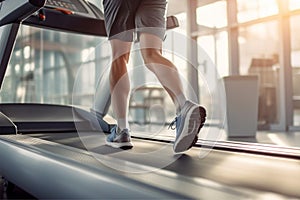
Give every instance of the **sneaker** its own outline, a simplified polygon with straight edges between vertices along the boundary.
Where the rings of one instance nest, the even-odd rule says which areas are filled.
[[[186,101],[180,113],[170,125],[171,130],[172,129],[176,129],[176,138],[173,147],[174,152],[177,153],[183,152],[188,150],[197,142],[198,138],[198,134],[200,130],[203,126],[206,119],[206,112],[205,108],[201,107],[201,106],[190,101]]]
[[[124,129],[119,133],[117,133],[117,126],[115,126],[111,129],[111,133],[107,136],[106,140],[106,144],[112,147],[117,148],[126,149],[130,149],[134,146],[133,145],[131,142],[131,138],[128,129]]]

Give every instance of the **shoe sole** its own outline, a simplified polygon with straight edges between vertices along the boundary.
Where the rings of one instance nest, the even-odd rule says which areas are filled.
[[[197,142],[198,138],[198,134],[200,130],[204,125],[206,118],[206,112],[204,108],[196,105],[197,106],[192,107],[189,112],[188,112],[184,123],[185,125],[182,131],[182,133],[177,140],[177,142],[175,143],[173,148],[175,153],[180,153],[188,150]],[[200,117],[199,119],[199,115],[200,113]]]
[[[114,148],[119,148],[125,150],[133,148],[133,144],[130,142],[119,142],[121,143],[114,142],[110,142],[106,141],[106,145],[107,145]]]

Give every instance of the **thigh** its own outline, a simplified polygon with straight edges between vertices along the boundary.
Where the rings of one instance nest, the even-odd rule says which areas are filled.
[[[154,50],[155,49],[161,51],[162,47],[162,39],[156,35],[154,34],[143,32],[141,32],[139,37],[140,45],[141,50],[143,51],[152,50],[150,49]]]
[[[137,30],[139,34],[144,33],[149,33],[157,36],[162,39],[163,39],[165,35],[166,23],[166,13],[167,1],[165,0],[142,0],[137,11],[135,18],[135,22]]]
[[[110,42],[112,50],[113,61],[121,57],[121,56],[125,56],[125,57],[127,61],[128,62],[131,49],[132,43],[133,42],[128,42],[117,39],[111,39]]]

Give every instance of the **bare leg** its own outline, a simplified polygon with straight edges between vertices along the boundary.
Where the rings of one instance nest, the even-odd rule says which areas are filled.
[[[141,51],[146,65],[157,77],[161,83],[167,91],[171,97],[177,108],[177,115],[175,119],[171,124],[171,126],[175,124],[176,126],[176,136],[173,147],[174,152],[177,153],[183,152],[189,149],[197,142],[198,136],[197,136],[200,130],[203,126],[205,121],[206,115],[205,109],[197,104],[186,99],[184,95],[183,89],[177,68],[168,60],[162,56],[162,40],[157,36],[145,33],[142,33],[140,37],[141,45]]]
[[[155,74],[172,99],[177,109],[178,113],[186,101],[186,98],[184,94],[182,85],[177,68],[176,68],[172,62],[162,56],[162,40],[158,37],[154,35],[146,33],[141,33],[140,38],[141,52],[146,66]]]
[[[127,65],[129,58],[131,46],[131,42],[126,42],[119,40],[115,39],[110,41],[112,49],[113,59],[111,66],[110,77],[111,103],[117,122],[118,126],[121,130],[125,128],[129,128],[128,125],[127,112],[128,108],[128,100],[130,89],[130,83],[127,71]]]

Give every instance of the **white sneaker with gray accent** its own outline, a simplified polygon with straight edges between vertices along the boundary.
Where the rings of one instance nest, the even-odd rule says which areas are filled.
[[[107,136],[106,140],[106,144],[112,147],[116,148],[127,149],[131,149],[133,146],[129,132],[129,130],[127,129],[123,129],[119,134],[117,131],[118,126],[114,126],[111,130],[111,133]]]
[[[205,108],[199,105],[188,100],[187,100],[182,108],[181,112],[180,113],[170,125],[171,129],[176,129],[176,138],[173,147],[174,152],[176,153],[180,153],[188,150],[197,142],[198,138],[198,134],[200,130],[204,125],[204,123],[206,119],[206,112]],[[176,125],[174,128],[174,124]]]

